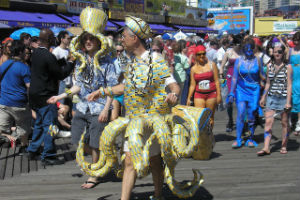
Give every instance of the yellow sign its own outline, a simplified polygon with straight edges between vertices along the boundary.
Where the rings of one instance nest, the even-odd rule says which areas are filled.
[[[9,7],[9,1],[11,0],[1,0],[0,3],[0,7],[10,8]]]

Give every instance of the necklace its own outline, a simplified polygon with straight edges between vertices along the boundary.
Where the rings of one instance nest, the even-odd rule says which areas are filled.
[[[148,87],[152,84],[153,74],[153,69],[152,56],[149,57],[149,62],[146,62],[146,64],[148,67],[147,76],[146,74],[147,80],[145,84],[137,84],[137,80],[140,79],[140,80],[142,79],[141,75],[138,75],[136,71],[134,66],[133,65],[138,62],[137,61],[135,58],[133,62],[132,61],[129,67],[129,71],[131,72],[129,77],[133,85],[136,95],[142,96],[148,93],[147,90]]]

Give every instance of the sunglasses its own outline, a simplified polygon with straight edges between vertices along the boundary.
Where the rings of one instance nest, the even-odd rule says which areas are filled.
[[[122,50],[116,50],[116,52],[120,53],[124,51]]]
[[[205,56],[207,54],[205,53],[198,53],[195,55],[200,56]]]
[[[152,49],[153,52],[160,52],[160,49]]]
[[[279,50],[273,53],[282,54],[283,54],[283,51],[281,50]]]

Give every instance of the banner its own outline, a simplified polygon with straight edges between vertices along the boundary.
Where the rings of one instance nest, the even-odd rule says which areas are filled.
[[[89,1],[83,0],[68,0],[67,3],[67,10],[69,13],[80,14],[80,13],[84,8],[89,6],[93,8],[95,7],[96,9],[98,6],[98,0],[87,0]]]
[[[232,9],[229,8],[225,10],[223,9],[208,9],[207,12],[208,16],[211,12],[213,14],[213,18],[209,19],[209,20],[214,22],[212,23],[210,22],[211,25],[209,27],[219,31],[220,34],[224,31],[226,31],[232,33],[238,33],[242,30],[246,31],[249,30],[251,35],[252,34],[253,18],[252,20],[253,12],[253,8],[251,7],[235,7]]]
[[[159,14],[167,16],[185,16],[186,1],[180,0],[145,0],[145,9],[146,13],[151,14]]]
[[[9,1],[11,0],[0,0],[0,7],[9,8]]]
[[[142,13],[144,13],[144,0],[124,0],[124,11],[127,12]]]
[[[273,22],[273,31],[283,32],[287,31],[285,32],[290,32],[294,30],[296,27],[297,29],[297,21],[282,21],[280,22]]]

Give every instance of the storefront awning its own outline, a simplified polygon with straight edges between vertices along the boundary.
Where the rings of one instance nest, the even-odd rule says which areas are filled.
[[[68,15],[59,14],[59,16],[61,16],[66,19],[70,21],[76,26],[80,26],[80,20],[79,16],[75,15],[70,16]],[[109,21],[107,21],[107,24],[105,28],[106,31],[116,31],[118,30],[118,26]]]
[[[30,27],[45,28],[49,28],[55,26],[64,28],[69,26],[70,24],[68,21],[63,19],[55,14],[35,13],[16,11],[14,11],[0,10],[0,23],[2,23],[12,27]]]
[[[152,29],[153,33],[157,34],[161,34],[168,33],[176,32],[176,30],[172,28],[162,24],[153,24],[149,23],[150,28]],[[112,22],[120,26],[121,27],[125,26],[125,22],[121,21],[113,21],[112,19]]]
[[[183,32],[190,33],[216,33],[217,35],[218,31],[207,27],[200,27],[184,26],[174,25],[174,27],[179,29]]]

